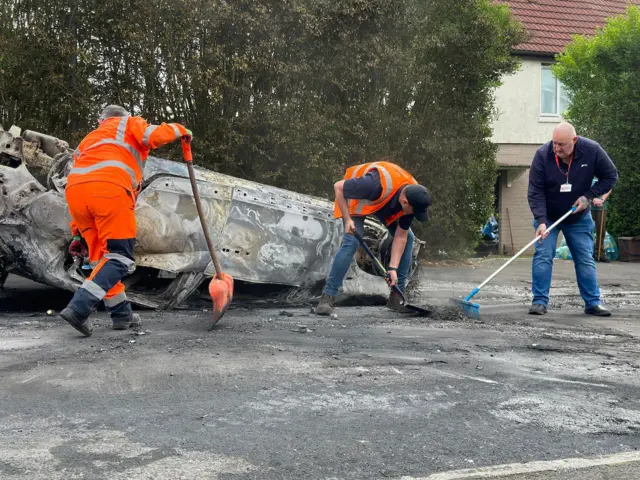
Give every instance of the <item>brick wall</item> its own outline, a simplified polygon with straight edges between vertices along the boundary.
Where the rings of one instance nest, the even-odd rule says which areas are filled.
[[[533,217],[529,208],[527,198],[527,193],[529,170],[527,169],[524,174],[512,183],[511,187],[507,187],[506,172],[502,171],[500,177],[500,199],[499,203],[500,227],[500,253],[514,254],[532,240],[534,232],[532,225]],[[534,249],[530,249],[524,254],[532,254]],[[512,237],[513,239],[513,253],[512,250]]]
[[[537,144],[500,144],[497,156],[497,161],[499,166],[530,166],[536,151],[541,145]]]
[[[529,166],[539,145],[519,144],[500,144],[497,160],[499,167],[499,197],[500,253],[510,255],[514,254],[527,244],[534,238],[535,232],[533,228],[533,217],[528,204],[527,196],[529,173],[529,169],[513,169],[517,166]],[[535,247],[531,247],[522,255],[532,255]],[[562,239],[562,235],[559,235],[558,244]],[[523,173],[519,177],[515,178],[518,173]]]

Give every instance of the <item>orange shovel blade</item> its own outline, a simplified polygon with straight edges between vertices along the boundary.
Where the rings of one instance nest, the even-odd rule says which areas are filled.
[[[209,330],[221,319],[232,301],[234,286],[233,278],[229,274],[221,273],[215,275],[209,285],[209,292],[213,302],[213,320]]]

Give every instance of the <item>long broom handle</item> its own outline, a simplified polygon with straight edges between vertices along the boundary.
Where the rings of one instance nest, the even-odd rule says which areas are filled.
[[[221,273],[222,269],[215,252],[207,224],[206,223],[197,186],[196,177],[192,162],[192,156],[190,143],[184,139],[181,140],[184,159],[188,167],[190,181],[192,188],[195,202],[201,224],[209,252],[211,256],[217,274]]]
[[[469,294],[465,299],[465,301],[469,301],[482,288],[517,258],[539,240],[543,235],[538,235],[530,242],[518,252],[510,259]],[[577,207],[574,206],[566,213],[559,219],[550,226],[546,231],[550,231],[575,211]]]

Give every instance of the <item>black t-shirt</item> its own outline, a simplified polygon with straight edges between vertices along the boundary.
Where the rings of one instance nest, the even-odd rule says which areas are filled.
[[[373,169],[364,176],[357,178],[344,181],[343,192],[347,201],[351,199],[357,200],[364,199],[372,201],[376,200],[382,195],[382,185],[380,181],[378,170]],[[389,201],[373,214],[377,219],[386,224],[384,219],[402,211],[402,207],[399,201],[400,190],[393,195]],[[414,217],[413,213],[399,218],[398,223],[399,227],[405,230],[409,229]]]

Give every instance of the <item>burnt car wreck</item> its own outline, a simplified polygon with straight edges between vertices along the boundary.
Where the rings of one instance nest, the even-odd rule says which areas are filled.
[[[343,234],[342,222],[333,218],[333,203],[324,199],[277,188],[233,177],[196,167],[199,190],[206,216],[223,269],[235,278],[241,296],[243,287],[255,297],[275,296],[281,301],[308,298],[318,293],[323,284]],[[64,191],[73,150],[65,141],[33,131],[23,131],[14,126],[8,131],[0,130],[0,267],[2,284],[9,273],[64,290],[75,291],[91,272],[87,259],[74,259],[66,252],[70,241],[69,216]],[[185,164],[150,156],[146,163],[143,186],[135,206],[138,229],[134,268],[124,281],[131,301],[138,306],[160,309],[172,309],[200,292],[200,288],[214,272],[198,218]],[[367,256],[359,251],[349,271],[339,301],[343,303],[355,297],[387,298],[389,288],[372,266]],[[385,226],[367,218],[365,239],[385,266],[389,261],[391,240]],[[416,238],[412,278],[417,266],[417,258],[422,242]]]

